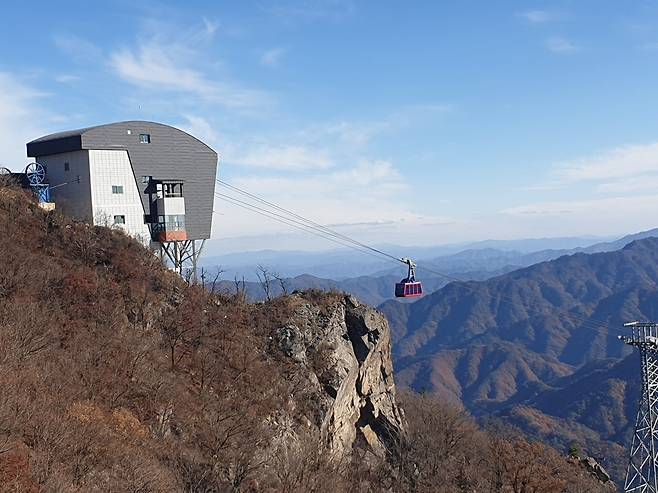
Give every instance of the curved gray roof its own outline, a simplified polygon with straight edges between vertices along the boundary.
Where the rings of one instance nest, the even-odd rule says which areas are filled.
[[[55,133],[40,137],[27,143],[27,157],[34,157],[86,149],[100,149],[108,147],[97,147],[101,143],[97,137],[116,133],[116,131],[124,132],[133,129],[132,134],[137,138],[138,133],[149,133],[154,126],[180,133],[182,138],[187,138],[195,140],[214,152],[212,148],[200,140],[184,131],[172,126],[155,122],[134,120],[106,124]],[[110,148],[117,148],[120,144],[112,144]]]
[[[35,139],[28,143],[29,144],[39,142],[43,142],[47,141],[56,140],[63,138],[75,136],[80,136],[89,130],[101,127],[108,126],[106,125],[98,125],[100,126],[95,126],[78,129],[74,130],[64,131],[51,134]],[[108,125],[113,125],[112,123]]]

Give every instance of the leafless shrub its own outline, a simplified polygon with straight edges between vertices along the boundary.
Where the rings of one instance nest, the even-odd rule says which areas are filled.
[[[280,288],[283,295],[287,295],[288,293],[288,280],[283,277],[279,274],[278,273],[274,273],[273,275],[275,279],[278,283]]]
[[[273,283],[275,279],[274,274],[267,268],[259,264],[256,273],[261,287],[265,295],[267,301],[271,301],[273,297]]]
[[[235,275],[234,281],[236,301],[242,303],[246,302],[246,283],[243,275],[242,279],[240,279]]]
[[[332,456],[323,448],[319,435],[308,432],[303,432],[298,436],[281,445],[274,454],[273,469],[279,483],[278,488],[282,493],[321,492],[345,491],[349,490],[348,475],[348,461],[341,457]]]
[[[51,320],[43,310],[43,306],[36,303],[24,303],[20,304],[6,304],[0,308],[0,366],[4,364],[19,364],[43,351],[52,343],[49,328]]]

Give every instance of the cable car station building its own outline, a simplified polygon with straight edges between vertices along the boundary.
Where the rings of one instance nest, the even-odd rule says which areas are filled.
[[[121,228],[128,234],[158,250],[171,261],[178,272],[182,273],[183,263],[190,260],[196,268],[196,260],[206,239],[210,238],[212,221],[217,162],[217,153],[210,147],[194,137],[176,128],[163,124],[141,121],[128,121],[51,134],[27,143],[27,154],[45,169],[50,189],[50,197],[57,207],[73,217],[93,224]]]

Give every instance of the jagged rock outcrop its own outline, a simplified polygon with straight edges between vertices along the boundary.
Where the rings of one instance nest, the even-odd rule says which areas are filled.
[[[592,457],[587,457],[581,460],[581,464],[590,474],[594,475],[597,479],[603,483],[612,483],[611,479],[609,475],[605,469],[597,460]]]
[[[404,415],[396,403],[391,352],[391,340],[388,322],[379,312],[350,296],[332,296],[330,302],[320,306],[297,294],[294,298],[297,305],[294,315],[288,324],[274,332],[273,341],[294,364],[302,366],[294,374],[305,376],[303,395],[308,398],[308,402],[293,402],[294,407],[301,408],[312,401],[314,409],[306,411],[307,419],[319,430],[324,446],[333,454],[349,453],[356,443],[361,444],[375,454],[381,456],[385,455],[388,443],[397,434],[404,432]]]
[[[595,458],[588,456],[584,457],[569,457],[570,462],[578,465],[587,472],[590,476],[594,478],[604,486],[612,491],[616,491],[617,489],[615,484],[606,470]]]

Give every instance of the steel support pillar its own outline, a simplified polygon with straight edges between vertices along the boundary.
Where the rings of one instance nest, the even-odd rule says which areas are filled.
[[[631,328],[631,335],[618,337],[624,342],[639,349],[641,358],[642,389],[633,438],[629,455],[629,461],[624,488],[624,493],[658,493],[658,342],[658,323],[633,323],[624,325]]]
[[[164,242],[159,242],[159,255],[164,262],[170,264],[171,268],[180,276],[184,278],[188,278],[186,274],[189,272],[189,281],[196,284],[198,279],[197,272],[197,264],[205,244],[205,240],[191,240]]]

